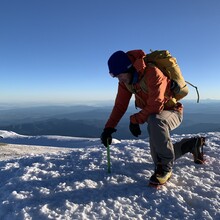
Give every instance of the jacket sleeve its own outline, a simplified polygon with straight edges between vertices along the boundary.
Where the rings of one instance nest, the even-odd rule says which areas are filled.
[[[132,94],[131,92],[127,90],[126,86],[122,83],[119,83],[118,88],[118,90],[114,106],[110,116],[105,126],[105,128],[115,128],[125,113],[128,107],[130,99],[131,99]]]
[[[130,117],[130,121],[135,124],[142,124],[146,122],[150,114],[156,114],[160,113],[163,109],[164,107],[165,97],[165,93],[168,83],[168,79],[158,68],[154,67],[147,67],[147,71],[144,77],[146,77],[146,82],[148,90],[148,97],[146,101],[145,99],[146,104],[144,108],[138,113],[135,114]]]

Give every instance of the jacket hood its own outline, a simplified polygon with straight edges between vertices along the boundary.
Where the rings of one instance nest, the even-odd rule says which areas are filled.
[[[131,50],[126,53],[128,56],[132,64],[136,70],[138,74],[138,78],[141,79],[144,73],[144,71],[146,67],[145,63],[143,59],[146,55],[144,51],[142,50]]]

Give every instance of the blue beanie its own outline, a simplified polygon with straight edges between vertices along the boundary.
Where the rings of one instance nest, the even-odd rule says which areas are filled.
[[[114,77],[120,74],[121,73],[125,73],[132,65],[132,64],[126,53],[122,51],[117,51],[111,55],[108,61],[108,65],[110,74],[114,76]]]

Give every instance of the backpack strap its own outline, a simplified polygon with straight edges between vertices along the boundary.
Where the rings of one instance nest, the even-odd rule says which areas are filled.
[[[144,105],[146,104],[144,100],[137,94],[138,92],[143,91],[144,93],[148,93],[148,90],[146,85],[144,75],[145,77],[146,71],[146,67],[144,70],[144,73],[138,83],[140,87],[140,89],[138,90],[135,88],[133,84],[129,84],[125,83],[125,85],[128,90],[129,91],[137,97],[143,104]]]
[[[197,95],[197,103],[199,103],[200,95],[199,97],[199,92],[197,86],[194,85],[187,81],[185,81],[185,82],[196,89]]]

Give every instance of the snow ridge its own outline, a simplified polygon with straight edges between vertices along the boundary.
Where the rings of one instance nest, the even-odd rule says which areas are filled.
[[[220,168],[219,157],[220,151],[219,144],[220,132],[214,132],[199,134],[177,135],[171,136],[174,142],[182,138],[198,135],[206,136],[207,142],[205,149],[207,163],[203,165],[193,164],[192,155],[188,154],[176,161],[172,178],[165,186],[158,190],[148,187],[148,180],[153,171],[152,161],[150,156],[148,140],[115,140],[110,150],[111,156],[112,174],[107,174],[107,152],[98,139],[77,138],[53,136],[35,137],[21,136],[15,133],[0,130],[0,135],[5,137],[0,141],[7,140],[8,144],[0,143],[0,180],[0,189],[1,193],[0,202],[0,219],[6,220],[17,219],[141,219],[220,219]],[[48,146],[34,146],[34,140],[40,139],[47,140]],[[21,144],[27,139],[32,141],[31,145]],[[57,139],[58,145],[49,145],[50,139],[54,144]]]

